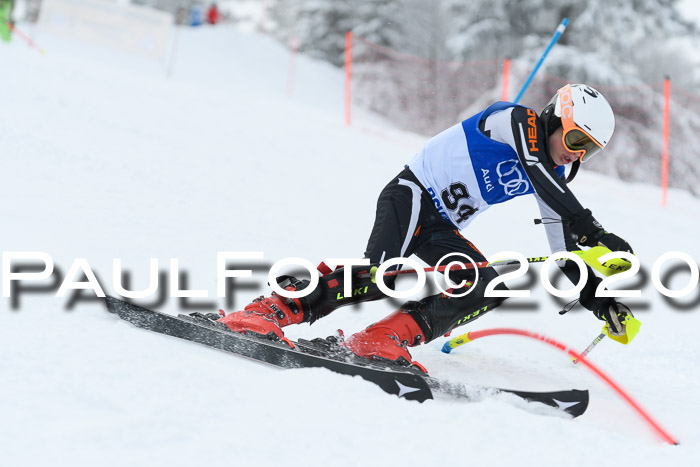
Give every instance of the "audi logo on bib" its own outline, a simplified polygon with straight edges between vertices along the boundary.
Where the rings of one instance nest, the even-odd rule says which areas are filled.
[[[509,196],[516,196],[526,193],[530,188],[529,182],[523,175],[518,167],[518,162],[515,158],[510,160],[504,161],[499,163],[496,169],[498,176],[498,183],[504,187],[504,192]]]

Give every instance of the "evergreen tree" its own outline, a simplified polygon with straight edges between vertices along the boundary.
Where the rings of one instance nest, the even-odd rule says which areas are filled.
[[[338,66],[342,66],[345,41],[345,33],[349,31],[375,44],[401,52],[432,59],[444,59],[449,58],[448,50],[444,47],[445,18],[441,17],[441,9],[438,2],[428,2],[420,0],[275,0],[271,9],[271,17],[275,23],[275,35],[284,42],[295,36],[299,39],[299,50],[311,55],[328,61]]]
[[[391,50],[364,44],[358,40],[354,49],[355,98],[363,106],[384,115],[401,127],[430,136],[500,98],[502,58],[511,57],[511,99],[522,84],[550,40],[555,29],[564,17],[571,19],[567,29],[520,103],[539,110],[565,82],[584,82],[599,88],[608,98],[616,113],[618,130],[604,157],[593,159],[586,168],[617,175],[628,180],[649,181],[659,173],[663,101],[659,86],[651,87],[645,83],[658,83],[669,73],[676,85],[700,95],[700,57],[697,53],[700,33],[696,27],[683,20],[677,10],[677,0],[434,0],[276,0],[278,35],[287,41],[292,30],[300,37],[301,50],[342,66],[345,32],[352,29],[357,35]],[[671,175],[676,184],[698,194],[695,154],[684,149],[699,147],[700,113],[692,108],[693,103],[687,100],[674,108]],[[401,56],[400,52],[410,54],[413,58]]]
[[[674,40],[687,40],[691,36],[695,42],[699,36],[692,26],[681,19],[676,7],[678,0],[591,0],[575,2],[560,0],[446,0],[445,5],[454,20],[448,46],[456,58],[468,60],[509,56],[527,63],[535,63],[553,34],[554,29],[564,17],[570,18],[570,25],[546,63],[543,72],[568,79],[606,84],[632,83],[663,79],[658,66],[659,60],[667,60],[670,50],[666,44]],[[695,66],[675,52],[673,61],[686,69]]]

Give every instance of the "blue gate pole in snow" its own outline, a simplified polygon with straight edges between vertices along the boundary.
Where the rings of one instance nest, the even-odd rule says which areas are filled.
[[[548,54],[552,48],[556,43],[564,32],[568,24],[568,18],[564,18],[560,24],[557,28],[555,33],[550,42],[535,67],[527,79],[517,96],[513,102],[517,104],[531,83],[531,82],[538,70],[541,66]]]

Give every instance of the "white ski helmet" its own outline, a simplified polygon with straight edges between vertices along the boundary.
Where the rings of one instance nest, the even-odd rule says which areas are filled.
[[[544,122],[548,136],[560,126],[564,127],[562,136],[565,147],[571,151],[579,154],[578,162],[585,162],[598,153],[607,145],[614,132],[615,122],[614,114],[609,103],[600,92],[585,84],[568,84],[558,90],[544,109],[541,116]]]

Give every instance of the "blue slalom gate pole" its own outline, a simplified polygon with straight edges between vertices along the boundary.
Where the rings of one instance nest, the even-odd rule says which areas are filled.
[[[552,48],[556,43],[564,32],[568,24],[568,18],[564,18],[560,24],[557,28],[554,35],[535,67],[529,76],[513,102],[518,103],[533,79],[538,70],[541,66],[548,54]]]

